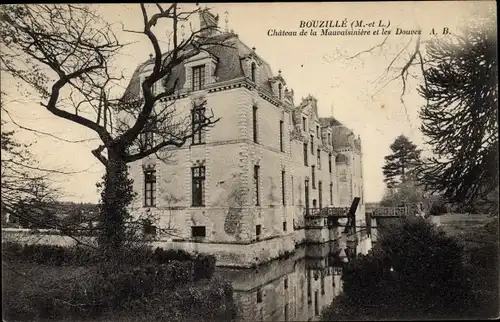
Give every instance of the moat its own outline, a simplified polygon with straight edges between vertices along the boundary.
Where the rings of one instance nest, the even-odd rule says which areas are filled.
[[[350,259],[345,253],[341,251],[337,242],[332,242],[323,244],[299,246],[289,258],[276,260],[252,269],[243,269],[217,268],[217,274],[228,278],[232,283],[234,291],[233,297],[239,312],[238,317],[240,321],[312,321],[319,320],[321,313],[342,291],[342,265]]]

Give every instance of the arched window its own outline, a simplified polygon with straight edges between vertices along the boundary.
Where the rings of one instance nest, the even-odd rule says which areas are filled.
[[[251,67],[251,80],[254,82],[256,82],[256,66],[255,62],[252,62]]]
[[[282,99],[282,85],[280,82],[278,85],[278,93],[279,99]]]

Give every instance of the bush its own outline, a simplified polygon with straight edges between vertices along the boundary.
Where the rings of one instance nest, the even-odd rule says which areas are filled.
[[[99,252],[92,248],[83,246],[65,247],[53,245],[28,244],[24,245],[10,242],[2,243],[2,252],[6,259],[10,261],[60,266],[70,266],[95,265],[102,262],[103,259]],[[158,264],[165,264],[174,261],[201,261],[202,265],[207,271],[207,276],[211,277],[213,272],[211,266],[215,266],[215,259],[212,255],[199,254],[194,256],[183,250],[165,250],[159,247],[154,250],[149,247],[144,247],[133,249],[128,248],[123,250],[121,254],[115,254],[122,265],[132,265],[153,263]]]
[[[323,318],[328,321],[340,318],[361,319],[376,319],[441,318],[460,317],[467,314],[474,304],[471,300],[471,287],[463,261],[463,250],[458,241],[450,237],[424,219],[418,218],[411,218],[392,228],[383,235],[370,254],[353,259],[345,268],[343,276],[344,284],[344,295],[335,301],[329,309],[325,311]],[[338,315],[344,313],[344,317]]]
[[[209,279],[212,277],[215,270],[216,264],[216,260],[215,256],[211,255],[197,255],[195,259],[194,260],[194,279],[197,280],[203,279],[205,278]]]

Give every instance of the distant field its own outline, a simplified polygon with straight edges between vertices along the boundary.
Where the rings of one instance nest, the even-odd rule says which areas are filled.
[[[440,216],[441,228],[449,234],[456,236],[463,240],[466,246],[473,246],[474,243],[477,246],[481,244],[498,243],[499,239],[498,224],[498,217],[493,217],[481,214],[448,214]],[[488,223],[493,226],[489,229],[484,226]],[[496,221],[496,227],[492,223]]]

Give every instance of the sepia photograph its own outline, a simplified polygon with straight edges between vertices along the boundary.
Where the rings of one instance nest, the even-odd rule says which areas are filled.
[[[0,4],[1,207],[2,263],[2,321],[148,322],[153,321],[308,321],[467,320],[500,318],[499,189],[497,5],[495,1],[376,1],[368,2],[312,2],[12,4]]]

